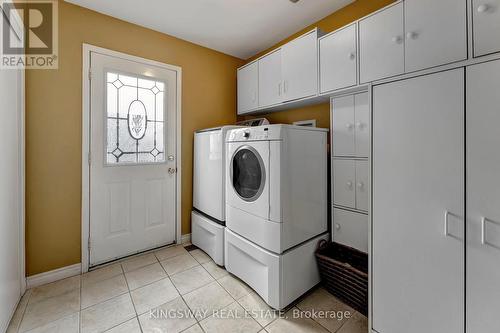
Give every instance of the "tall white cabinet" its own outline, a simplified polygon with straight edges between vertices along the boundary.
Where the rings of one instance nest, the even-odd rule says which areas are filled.
[[[458,333],[464,331],[464,216],[465,212],[464,155],[464,98],[465,91],[464,68],[443,72],[380,85],[373,88],[372,123],[373,128],[372,183],[372,309],[372,328],[380,333],[434,333],[451,332]]]
[[[500,317],[498,312],[500,308],[500,155],[500,136],[498,127],[500,123],[500,96],[499,92],[500,82],[500,60],[467,67],[467,142],[466,146],[467,190],[467,332],[495,333],[500,330]]]

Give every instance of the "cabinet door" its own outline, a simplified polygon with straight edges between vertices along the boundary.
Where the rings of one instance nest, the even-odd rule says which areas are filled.
[[[322,93],[351,86],[356,85],[357,81],[356,71],[357,67],[356,24],[353,24],[326,37],[320,40],[319,44],[320,54],[320,88]]]
[[[480,56],[500,51],[500,0],[472,0],[473,24],[474,56]]]
[[[368,202],[369,184],[369,180],[368,161],[357,160],[355,161],[356,183],[356,209],[364,211],[368,211]]]
[[[348,160],[334,159],[333,162],[333,201],[335,205],[343,206],[346,207],[355,208],[355,160]]]
[[[282,67],[284,96],[284,100],[288,101],[316,95],[318,91],[318,71],[317,32],[315,31],[290,42],[286,44],[282,47]]]
[[[237,75],[237,87],[238,109],[238,115],[243,114],[258,107],[258,62],[254,62],[238,70]]]
[[[406,71],[413,71],[467,59],[467,39],[466,0],[407,0],[404,2],[405,10],[405,29],[406,33],[405,52],[405,67]]]
[[[360,54],[360,81],[364,83],[400,74],[404,72],[404,56],[403,3],[399,3],[364,19],[359,22]]]
[[[458,69],[377,86],[373,87],[373,104],[372,211],[373,268],[372,272],[373,329],[379,332],[431,333],[454,332],[459,333],[464,331],[464,221],[464,69]]]
[[[355,152],[356,157],[369,157],[370,139],[369,112],[369,108],[368,93],[362,93],[354,96],[355,113]]]
[[[364,214],[349,211],[341,209],[333,208],[333,240],[338,243],[355,248],[366,253],[368,250],[368,216]]]
[[[282,101],[282,86],[281,63],[281,50],[279,49],[274,52],[264,57],[259,60],[259,77],[258,75],[259,106],[262,107],[273,105]]]
[[[467,69],[467,211],[467,332],[495,333],[499,331],[500,323],[500,317],[498,313],[500,306],[500,198],[500,138],[498,127],[500,120],[500,95],[497,90],[500,85],[500,61],[496,61],[472,66]]]
[[[333,99],[332,110],[333,131],[332,135],[333,155],[336,156],[355,156],[355,125],[354,98],[353,94],[348,96]]]

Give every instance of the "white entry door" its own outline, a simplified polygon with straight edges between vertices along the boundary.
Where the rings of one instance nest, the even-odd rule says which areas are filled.
[[[176,214],[176,135],[177,71],[150,64],[127,60],[107,55],[91,52],[90,63],[91,68],[90,99],[90,239],[89,246],[91,266],[174,242],[175,238]]]

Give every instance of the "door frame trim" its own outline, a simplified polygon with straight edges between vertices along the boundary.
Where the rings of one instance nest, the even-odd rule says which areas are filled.
[[[127,60],[142,63],[175,71],[177,75],[176,118],[176,165],[177,169],[176,178],[176,220],[175,243],[180,244],[182,240],[181,231],[181,181],[182,177],[181,140],[181,134],[182,130],[181,126],[182,80],[182,67],[171,65],[152,60],[107,49],[89,44],[83,43],[82,48],[83,55],[82,60],[82,168],[82,200],[81,204],[82,208],[81,215],[81,252],[82,274],[88,271],[90,262],[89,249],[90,225],[90,168],[88,162],[88,158],[90,150],[90,60],[91,52],[94,52]]]

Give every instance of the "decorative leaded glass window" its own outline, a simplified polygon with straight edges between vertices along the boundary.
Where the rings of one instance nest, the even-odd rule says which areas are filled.
[[[165,163],[164,102],[164,83],[154,80],[111,72],[106,72],[107,112],[107,143],[106,158],[107,164]]]

